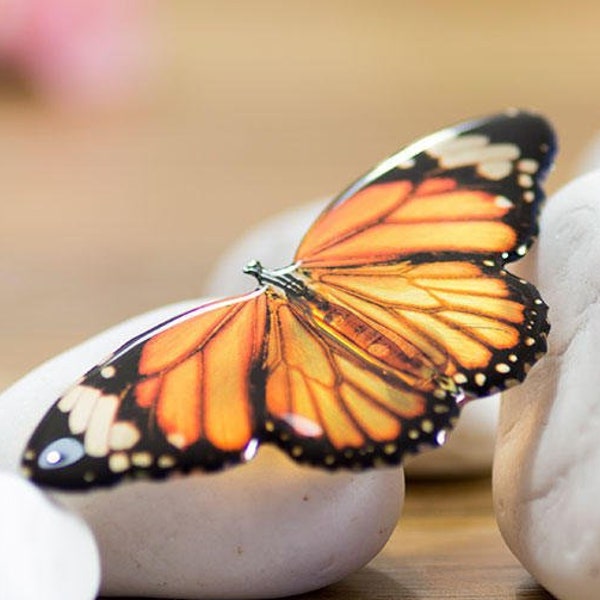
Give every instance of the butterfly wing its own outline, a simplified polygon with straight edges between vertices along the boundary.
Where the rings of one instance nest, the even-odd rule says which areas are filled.
[[[162,324],[123,346],[107,360],[90,371],[51,408],[32,436],[24,455],[24,468],[31,478],[39,483],[56,487],[75,488],[111,484],[125,476],[149,476],[160,479],[175,470],[184,472],[197,468],[208,471],[244,461],[252,456],[263,421],[261,403],[256,401],[254,369],[262,363],[266,322],[266,297],[262,288],[250,294],[202,306]]]
[[[300,305],[277,298],[270,305],[269,349],[267,354],[265,400],[267,415],[266,438],[282,447],[294,460],[331,468],[363,468],[380,464],[398,464],[406,453],[413,453],[425,446],[438,446],[443,442],[446,431],[452,427],[458,415],[455,388],[444,389],[434,370],[423,370],[417,384],[414,380],[410,385],[402,375],[389,368],[385,370],[370,364],[340,343],[304,313]]]
[[[398,261],[421,254],[456,257],[466,255],[489,256],[503,263],[523,256],[537,233],[537,216],[543,196],[540,183],[550,166],[555,152],[554,135],[548,123],[540,116],[520,111],[515,111],[487,119],[468,123],[433,134],[392,156],[349,188],[329,205],[306,234],[296,254],[296,260],[308,267],[359,265]]]
[[[501,390],[523,380],[528,370],[546,349],[546,335],[549,328],[546,318],[547,308],[534,286],[500,268],[492,261],[471,259],[428,261],[422,257],[394,265],[378,265],[361,267],[312,269],[305,274],[312,280],[312,290],[338,312],[342,307],[382,336],[370,350],[377,360],[389,364],[392,359],[386,355],[382,340],[389,340],[397,346],[410,342],[413,354],[420,357],[420,364],[428,364],[436,371],[453,379],[469,396],[484,396]]]

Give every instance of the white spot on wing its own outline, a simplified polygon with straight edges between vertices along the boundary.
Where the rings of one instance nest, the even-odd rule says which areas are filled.
[[[109,468],[112,472],[116,473],[120,473],[126,471],[130,467],[130,463],[129,458],[127,454],[123,452],[119,452],[109,456],[108,463]]]
[[[72,389],[67,392],[59,401],[57,405],[58,409],[65,413],[70,412],[74,407],[81,393],[87,388],[83,386],[78,385]]]
[[[116,372],[116,368],[112,365],[108,365],[101,369],[100,374],[104,379],[109,379],[115,376]]]
[[[152,455],[148,452],[137,452],[132,454],[131,459],[132,464],[139,467],[143,468],[147,468],[151,466],[153,461]]]
[[[118,409],[119,401],[117,395],[104,395],[97,400],[84,437],[84,445],[87,454],[94,457],[103,457],[108,453],[109,447],[108,443],[110,430]]]
[[[532,176],[528,174],[524,173],[521,173],[518,177],[518,182],[520,186],[527,188],[532,186],[534,182]]]
[[[482,162],[478,168],[479,174],[491,180],[500,180],[510,175],[512,168],[512,164],[510,161],[503,160]]]
[[[179,432],[174,432],[167,435],[167,441],[172,445],[180,449],[182,449],[187,445],[187,441],[185,436]]]
[[[108,441],[108,444],[111,450],[127,450],[133,447],[140,440],[140,433],[138,428],[133,423],[122,421],[114,424],[110,429]]]
[[[514,207],[514,203],[509,199],[503,196],[497,196],[494,200],[494,204],[499,207],[501,208],[505,208],[509,209]]]
[[[101,396],[101,391],[95,388],[87,386],[79,386],[79,392],[75,403],[70,413],[68,422],[71,433],[76,434],[83,433],[87,427],[98,400]]]
[[[539,162],[533,159],[527,158],[519,161],[518,166],[519,170],[525,173],[534,174],[538,171],[539,167]]]
[[[477,134],[471,134],[445,140],[429,150],[429,154],[436,158],[442,167],[450,169],[468,166],[473,166],[479,175],[485,178],[493,180],[499,180],[510,175],[513,169],[513,163],[520,155],[519,147],[514,144],[506,143],[490,144],[489,139],[485,136]]]

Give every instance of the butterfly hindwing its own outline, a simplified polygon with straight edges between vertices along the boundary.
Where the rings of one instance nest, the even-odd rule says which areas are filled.
[[[400,264],[342,268],[313,269],[307,274],[315,292],[332,303],[342,306],[389,340],[399,339],[406,344],[410,343],[422,360],[440,373],[450,377],[469,395],[481,396],[502,390],[524,379],[526,372],[546,349],[546,337],[549,328],[546,318],[547,308],[534,286],[512,275],[491,261],[481,260],[443,260],[432,262],[421,257]],[[384,356],[379,356],[383,362],[390,361]]]
[[[454,395],[433,378],[435,372],[431,371],[415,385],[409,386],[402,376],[389,369],[385,372],[370,366],[321,328],[294,303],[275,300],[271,304],[271,320],[265,396],[268,438],[278,444],[296,460],[330,468],[363,468],[380,464],[398,464],[405,454],[416,452],[423,447],[441,445],[446,431],[452,428],[459,411]]]

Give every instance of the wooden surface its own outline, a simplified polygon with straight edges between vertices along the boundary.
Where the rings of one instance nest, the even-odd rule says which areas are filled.
[[[556,190],[576,173],[579,156],[600,129],[599,35],[600,3],[507,0],[501,3],[438,0],[411,3],[392,0],[312,2],[175,0],[156,4],[149,85],[123,107],[101,111],[52,106],[15,90],[0,87],[0,320],[0,389],[42,361],[122,319],[160,305],[202,295],[203,279],[220,253],[246,229],[267,216],[303,202],[334,194],[380,159],[417,137],[456,121],[513,106],[535,107],[555,122],[563,150],[547,189]],[[411,486],[404,518],[386,550],[368,567],[342,583],[308,598],[493,598],[546,598],[504,547],[493,523],[488,481]]]
[[[506,548],[497,529],[492,511],[491,482],[486,478],[460,481],[436,482],[407,481],[407,495],[403,514],[395,531],[383,551],[367,566],[339,583],[315,592],[293,597],[298,600],[533,600],[552,600],[553,596],[538,586]]]

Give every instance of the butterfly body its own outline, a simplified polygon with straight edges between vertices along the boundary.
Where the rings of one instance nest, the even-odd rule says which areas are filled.
[[[386,160],[334,200],[305,235],[290,266],[268,271],[257,261],[249,262],[243,270],[257,279],[258,287],[248,294],[203,305],[166,322],[128,342],[87,374],[58,400],[40,424],[25,451],[23,463],[26,473],[41,484],[72,489],[112,484],[126,476],[162,478],[176,471],[213,471],[251,459],[261,443],[275,443],[297,461],[328,468],[362,468],[400,462],[405,454],[440,444],[454,424],[463,402],[517,384],[546,349],[547,308],[532,285],[506,271],[503,265],[524,255],[537,233],[537,216],[543,195],[539,184],[551,164],[555,142],[550,126],[538,115],[517,111],[462,125],[430,136]]]

